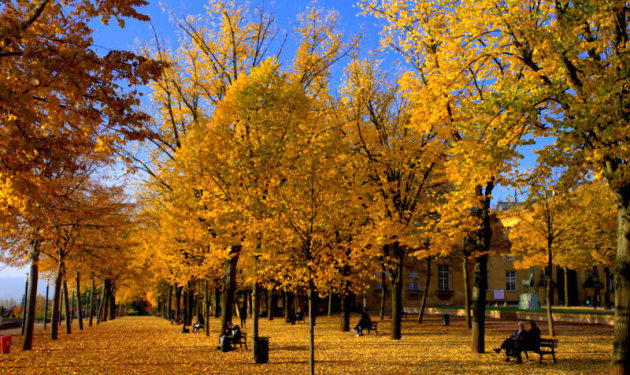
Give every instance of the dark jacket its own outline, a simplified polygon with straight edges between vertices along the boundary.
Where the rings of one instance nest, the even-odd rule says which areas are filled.
[[[540,346],[541,332],[539,328],[536,326],[531,328],[529,332],[527,332],[523,341],[523,348],[526,350],[539,350]]]

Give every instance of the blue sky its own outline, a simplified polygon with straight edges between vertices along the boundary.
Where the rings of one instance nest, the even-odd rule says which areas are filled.
[[[140,8],[141,12],[151,17],[151,23],[127,20],[125,29],[119,28],[115,21],[106,26],[96,22],[92,25],[95,31],[94,36],[94,45],[104,53],[110,49],[137,50],[142,45],[154,42],[153,26],[160,40],[174,49],[177,48],[178,41],[177,28],[170,20],[170,15],[162,10],[165,9],[179,19],[189,15],[206,15],[206,1],[197,1],[189,2],[178,0],[165,0],[161,2],[151,1],[150,5]],[[373,17],[360,15],[361,11],[354,0],[319,0],[317,6],[327,9],[336,9],[340,16],[341,30],[347,38],[359,32],[364,33],[363,48],[367,50],[377,48],[379,43],[380,21]],[[297,15],[303,12],[313,1],[287,0],[266,0],[265,9],[274,11],[281,30],[289,35],[283,59],[287,60],[292,59],[295,43],[291,38],[294,27],[298,24]],[[18,277],[23,279],[28,269],[19,269],[0,266],[0,278]],[[514,192],[498,187],[495,197],[495,201],[508,198]],[[531,167],[534,159],[531,150],[526,150],[526,154],[523,167]],[[7,288],[9,283],[0,283],[0,295],[7,295]],[[344,64],[339,64],[333,72],[338,80]],[[22,290],[18,290],[9,292],[16,299],[21,296]],[[148,97],[145,97],[145,105],[149,106]],[[45,288],[45,282],[40,284]]]
[[[121,29],[114,20],[104,27],[98,20],[91,25],[94,29],[93,39],[97,51],[105,53],[109,50],[138,50],[139,46],[154,42],[154,32],[150,27],[154,27],[160,40],[176,50],[178,43],[178,29],[170,20],[171,14],[178,18],[183,18],[188,15],[207,15],[206,9],[207,1],[196,1],[164,0],[160,2],[151,0],[148,6],[139,8],[140,12],[151,16],[151,23],[127,19],[125,28]],[[352,0],[319,0],[316,5],[325,9],[335,9],[339,12],[342,31],[347,37],[362,31],[365,36],[364,42],[366,48],[377,48],[379,41],[377,19],[360,15],[360,10]],[[291,37],[294,27],[298,24],[297,15],[303,12],[308,6],[313,4],[312,1],[286,0],[266,0],[264,8],[274,12],[281,31],[289,35],[284,51],[284,59],[289,60],[294,56],[290,53],[296,49],[290,46],[295,44]],[[8,267],[0,264],[0,298],[21,298],[23,281],[28,268],[18,268]],[[43,294],[45,290],[45,282],[40,281],[39,292]],[[147,96],[144,105],[149,106]],[[339,64],[338,73],[344,66]]]

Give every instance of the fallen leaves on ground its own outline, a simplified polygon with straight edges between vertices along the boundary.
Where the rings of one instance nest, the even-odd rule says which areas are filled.
[[[5,374],[287,374],[308,374],[308,326],[304,324],[290,325],[279,319],[271,321],[261,318],[260,336],[269,336],[269,363],[259,365],[254,362],[251,342],[248,350],[242,349],[225,353],[216,350],[220,322],[217,318],[210,321],[211,334],[208,338],[203,334],[181,334],[181,326],[170,325],[165,319],[151,317],[124,317],[81,331],[75,328],[72,335],[62,334],[58,341],[51,341],[40,329],[36,331],[34,350],[26,353],[20,350],[21,337],[13,337],[11,354],[0,354],[0,373]],[[403,339],[395,341],[390,339],[388,333],[389,321],[379,322],[379,335],[366,335],[358,338],[353,332],[339,332],[339,316],[319,317],[315,328],[316,374],[467,374],[471,373],[548,374],[593,374],[607,372],[609,364],[612,335],[612,327],[598,325],[558,324],[557,335],[559,342],[557,357],[558,363],[554,364],[551,356],[545,356],[543,364],[538,364],[538,354],[531,354],[522,365],[503,362],[503,356],[493,352],[491,348],[499,346],[502,340],[512,332],[517,322],[486,321],[486,354],[470,354],[470,334],[461,318],[452,319],[450,326],[443,326],[440,317],[430,316],[420,325],[411,319],[403,322]],[[544,336],[546,324],[540,324]],[[244,330],[251,337],[248,325]]]

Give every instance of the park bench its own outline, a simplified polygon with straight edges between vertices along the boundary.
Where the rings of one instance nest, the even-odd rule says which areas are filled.
[[[239,340],[240,341],[231,341],[232,349],[236,349],[237,344],[241,350],[244,345],[246,350],[248,350],[247,337],[247,333],[241,331],[241,336]],[[218,346],[219,349],[221,344],[220,342],[221,334],[219,334],[219,348]]]
[[[374,331],[377,336],[378,334],[378,322],[371,321],[370,326],[366,328],[366,329],[369,335],[372,332],[370,331]]]
[[[299,323],[306,324],[305,314],[298,314],[296,317],[296,322]]]
[[[558,340],[556,339],[548,339],[540,338],[540,344],[539,349],[535,350],[523,350],[527,359],[528,359],[528,351],[534,352],[539,354],[539,363],[542,363],[544,353],[545,354],[551,354],[553,359],[554,363],[557,363],[555,355],[555,348],[557,348]]]
[[[246,350],[248,350],[247,341],[247,333],[243,332],[242,331],[239,341],[233,342],[232,343],[234,349],[236,349],[236,347],[238,344],[240,349],[241,347],[241,350],[244,344]]]
[[[403,307],[402,314],[402,318],[407,319],[408,315],[411,314],[419,314],[419,308],[417,307]]]

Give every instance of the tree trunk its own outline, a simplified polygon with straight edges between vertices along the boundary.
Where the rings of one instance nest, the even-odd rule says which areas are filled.
[[[253,296],[254,290],[250,291],[249,290],[247,294],[248,302],[248,314],[251,316],[253,313]]]
[[[427,274],[422,298],[421,303],[418,319],[418,323],[422,323],[424,313],[426,306],[426,301],[430,284],[431,274],[431,263],[432,259],[430,257],[426,259],[427,267]]]
[[[74,288],[70,299],[70,320],[71,324],[74,318],[74,309],[75,297],[75,293]]]
[[[107,291],[106,286],[107,283],[104,279],[101,292],[101,296],[99,301],[97,313],[97,324],[105,320],[104,313],[106,301],[106,295]]]
[[[44,314],[44,322],[43,327],[44,331],[46,330],[48,313],[49,295],[49,282],[47,278],[46,289],[45,303]]]
[[[258,288],[256,280],[253,284],[253,287],[251,295],[252,300],[251,301],[251,324],[252,348],[256,344],[258,337],[259,333],[259,329],[258,325],[259,321],[259,316],[258,312],[259,308],[259,303]]]
[[[103,296],[104,298],[102,304],[101,321],[107,321],[108,319],[109,304],[110,302],[109,294],[111,293],[109,280],[105,280],[104,283],[104,288],[105,292]]]
[[[22,336],[24,335],[26,316],[27,306],[28,296],[29,276],[27,272],[25,282],[25,288],[21,305],[22,309],[21,327],[21,331],[20,335]]]
[[[608,267],[604,267],[605,277],[605,282],[604,303],[607,309],[611,308],[610,291],[609,283],[610,275],[610,271]]]
[[[385,273],[385,269],[386,268],[382,267],[381,274],[381,286],[380,305],[379,320],[384,321],[387,292],[387,281]]]
[[[472,322],[471,326],[472,346],[472,352],[477,353],[485,353],[485,311],[486,299],[487,277],[487,262],[488,256],[485,254],[475,258],[473,290],[472,295]]]
[[[466,325],[467,325],[469,330],[472,326],[471,323],[470,298],[470,284],[468,272],[468,255],[464,254],[463,258],[462,267],[464,283],[464,308]]]
[[[109,300],[108,305],[109,303],[109,314],[108,319],[113,321],[116,317],[116,312],[115,293],[114,286],[110,281],[109,285],[109,289],[108,292]]]
[[[564,267],[563,269],[564,275],[564,281],[563,279],[564,285],[564,306],[566,306],[566,307],[570,306],[569,299],[569,290],[568,271],[568,267]]]
[[[342,332],[346,332],[350,331],[350,317],[351,313],[350,308],[350,300],[351,296],[347,286],[346,286],[343,294],[341,297],[341,310],[340,328]]]
[[[181,315],[181,301],[182,287],[175,283],[175,319],[177,320]]]
[[[393,243],[393,253],[396,263],[393,267],[390,273],[390,279],[392,283],[392,317],[390,338],[396,340],[401,339],[402,309],[402,279],[404,255],[404,251],[398,243]]]
[[[80,278],[79,271],[76,271],[76,288],[77,308],[77,312],[78,324],[79,330],[83,330],[82,309],[81,299],[80,288]]]
[[[546,282],[545,286],[546,296],[547,314],[549,333],[551,337],[555,337],[555,332],[554,328],[552,312],[552,297],[551,295],[552,291],[551,287],[553,266],[552,259],[552,245],[551,240],[548,240],[548,262],[546,276]]]
[[[91,327],[93,324],[93,318],[94,300],[95,288],[94,273],[92,272],[90,276],[91,280],[91,289],[90,293],[89,310],[88,326]]]
[[[630,357],[628,353],[630,334],[630,186],[625,186],[623,190],[615,191],[615,198],[617,205],[617,249],[615,265],[615,321],[613,339],[613,343],[612,366],[611,373],[617,375],[625,374],[630,374]]]
[[[283,304],[282,309],[283,316],[286,322],[288,322],[288,293],[285,288],[281,292],[281,296]]]
[[[221,315],[221,294],[219,286],[217,286],[219,285],[215,286],[214,295],[214,300],[215,304],[214,309],[214,317],[218,319]]]
[[[329,292],[328,299],[328,308],[327,315],[330,317],[332,313],[333,292],[333,291],[332,287],[331,287]]]
[[[58,340],[58,330],[60,313],[61,291],[62,280],[63,272],[63,257],[59,257],[58,262],[58,268],[55,276],[54,283],[54,287],[52,304],[51,321],[51,329],[50,336],[52,340]]]
[[[277,295],[275,292],[274,288],[269,288],[268,295],[268,309],[267,307],[268,320],[273,320],[275,316],[275,314],[277,310]]]
[[[284,306],[284,317],[286,322],[289,323],[290,321],[290,312],[292,308],[293,299],[292,297],[292,293],[288,291],[284,291],[284,300],[285,302],[283,308]]]
[[[492,235],[492,229],[490,219],[490,210],[491,194],[494,187],[494,180],[492,179],[486,183],[485,192],[482,186],[478,186],[476,193],[482,204],[482,205],[476,212],[477,217],[481,219],[482,223],[481,227],[476,233],[474,241],[475,250],[482,254],[475,258],[472,300],[471,349],[473,353],[485,353],[485,317],[486,291],[488,287],[488,274],[487,269],[488,253],[490,246]]]
[[[173,288],[172,284],[169,284],[168,295],[167,297],[165,311],[166,309],[166,316],[165,314],[166,319],[170,320],[172,308],[172,294]]]
[[[64,308],[66,333],[71,335],[71,315],[69,301],[68,292],[68,288],[66,280],[64,278],[63,284],[63,288]]]
[[[226,267],[226,272],[224,280],[222,308],[223,308],[222,323],[221,327],[225,327],[228,322],[231,322],[233,314],[232,308],[234,299],[234,295],[236,283],[236,274],[237,264],[241,248],[240,244],[232,247],[230,254],[230,258],[227,262]]]
[[[250,307],[251,309],[251,307],[249,303],[249,291],[246,290],[243,294],[243,308],[238,312],[240,313],[242,309],[243,313],[244,311],[244,318],[247,318],[248,313],[249,314],[251,315]],[[240,316],[240,314],[239,313],[239,318]]]
[[[314,284],[312,279],[310,279],[308,285],[308,302],[309,324],[309,374],[314,375],[315,372],[314,341],[315,311],[315,307],[314,298],[315,297]]]
[[[27,302],[26,305],[26,314],[24,324],[25,324],[24,331],[24,336],[22,344],[22,350],[32,350],[33,333],[35,316],[35,310],[37,299],[38,269],[39,255],[40,251],[39,248],[40,240],[35,240],[31,242],[32,249],[30,253],[31,263],[29,275],[30,280],[29,281],[28,295],[25,297]]]

